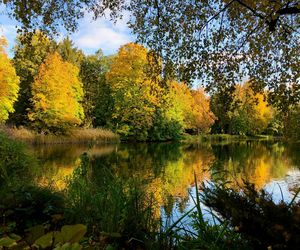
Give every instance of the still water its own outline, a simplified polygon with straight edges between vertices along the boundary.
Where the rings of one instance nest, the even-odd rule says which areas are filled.
[[[80,163],[80,155],[86,151],[97,163],[96,168],[107,167],[111,169],[114,174],[129,178],[138,178],[144,181],[147,191],[152,192],[158,205],[161,215],[180,214],[190,208],[193,204],[192,197],[194,193],[194,172],[198,182],[213,180],[223,175],[229,181],[233,187],[237,187],[245,180],[252,182],[258,188],[266,188],[278,202],[280,199],[290,200],[294,192],[300,185],[300,144],[292,144],[288,145],[277,141],[240,141],[232,143],[198,144],[157,143],[145,144],[141,143],[135,144],[104,145],[91,147],[79,145],[51,145],[32,147],[31,151],[39,160],[42,167],[42,175],[39,181],[41,185],[50,185],[56,189],[61,190],[65,188],[65,178],[71,176],[73,171]]]

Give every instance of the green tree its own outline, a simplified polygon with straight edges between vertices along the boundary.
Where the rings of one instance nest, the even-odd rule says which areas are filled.
[[[229,85],[225,83],[226,84],[221,84],[215,89],[210,101],[210,108],[217,118],[215,122],[212,127],[212,132],[215,133],[229,133],[230,121],[231,117],[230,114],[237,108],[238,104],[235,99],[234,96],[236,86],[232,84]]]
[[[17,38],[17,42],[14,48],[14,56],[13,60],[16,70],[17,74],[20,78],[20,90],[18,99],[15,105],[15,111],[10,117],[10,121],[17,125],[28,125],[28,111],[32,108],[30,100],[32,97],[32,86],[34,79],[38,72],[40,65],[42,64],[48,53],[54,50],[55,44],[44,35],[40,32],[37,32],[21,35]]]
[[[84,53],[74,45],[73,41],[67,36],[67,37],[62,40],[62,41],[58,43],[57,48],[58,53],[59,53],[64,61],[67,61],[80,68],[81,63],[84,58]]]
[[[84,114],[81,102],[83,96],[82,83],[78,80],[79,69],[75,66],[67,62],[64,62],[59,54],[56,51],[55,53],[49,54],[41,66],[32,86],[32,99],[33,107],[29,114],[29,119],[33,122],[33,126],[39,131],[46,131],[57,133],[65,132],[72,126],[80,125],[84,117]]]
[[[108,57],[103,55],[103,51],[99,50],[94,55],[88,56],[84,58],[81,64],[80,72],[80,76],[82,80],[84,92],[83,105],[85,113],[85,120],[84,122],[85,126],[108,126],[111,117],[113,106],[113,100],[111,94],[111,90],[110,85],[106,82],[105,75],[108,71],[112,60],[111,56]]]
[[[288,115],[286,118],[285,116],[286,122],[284,133],[285,137],[290,140],[297,141],[299,142],[300,140],[300,130],[299,126],[300,122],[300,105],[297,106],[296,106],[291,110],[290,110]]]
[[[246,82],[241,85],[237,85],[235,93],[235,98],[238,105],[231,115],[231,133],[238,134],[260,134],[266,131],[267,128],[273,117],[273,111],[272,107],[268,105],[264,94],[254,92],[251,87],[251,82]]]
[[[16,100],[17,100],[19,88],[19,77],[17,77],[16,72],[10,60],[5,52],[4,46],[6,45],[6,41],[4,38],[0,37],[0,124],[5,122],[8,118],[10,112],[11,114],[14,110],[13,105]]]

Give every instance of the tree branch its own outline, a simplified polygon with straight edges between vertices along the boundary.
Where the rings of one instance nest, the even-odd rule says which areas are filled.
[[[299,6],[295,6],[293,7],[289,7],[283,8],[277,11],[276,13],[280,15],[287,15],[300,14],[300,8]]]

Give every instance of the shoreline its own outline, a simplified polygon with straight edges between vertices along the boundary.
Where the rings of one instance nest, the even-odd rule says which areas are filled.
[[[0,131],[9,137],[16,140],[35,145],[56,144],[90,144],[88,143],[99,144],[132,143],[147,143],[145,144],[157,143],[220,143],[244,141],[256,140],[263,141],[284,141],[284,138],[279,136],[265,135],[259,135],[249,136],[241,135],[219,134],[210,134],[194,135],[184,134],[181,139],[177,140],[155,141],[147,141],[125,140],[120,138],[120,136],[111,131],[107,129],[97,128],[77,128],[71,129],[68,135],[43,134],[39,134],[32,130],[25,128],[15,128],[4,126],[0,127]]]
[[[87,144],[91,143],[98,144],[112,144],[119,143],[120,139],[118,135],[109,130],[100,128],[78,128],[72,129],[68,135],[43,134],[39,134],[33,131],[26,128],[19,128],[1,127],[0,132],[2,132],[10,138],[16,140],[35,145],[56,144]]]

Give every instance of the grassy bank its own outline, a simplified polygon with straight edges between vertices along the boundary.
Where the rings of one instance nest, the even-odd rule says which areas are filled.
[[[73,129],[66,135],[42,134],[37,133],[31,130],[24,128],[20,128],[2,127],[0,130],[1,131],[9,136],[10,138],[33,144],[69,144],[94,143],[115,143],[119,141],[119,136],[113,133],[112,131],[100,128],[79,128]]]
[[[183,136],[182,142],[190,143],[194,143],[213,142],[231,142],[245,140],[270,140],[279,139],[279,137],[275,137],[271,135],[256,135],[252,136],[240,135],[220,134],[213,134],[193,135],[189,135],[187,134]]]

